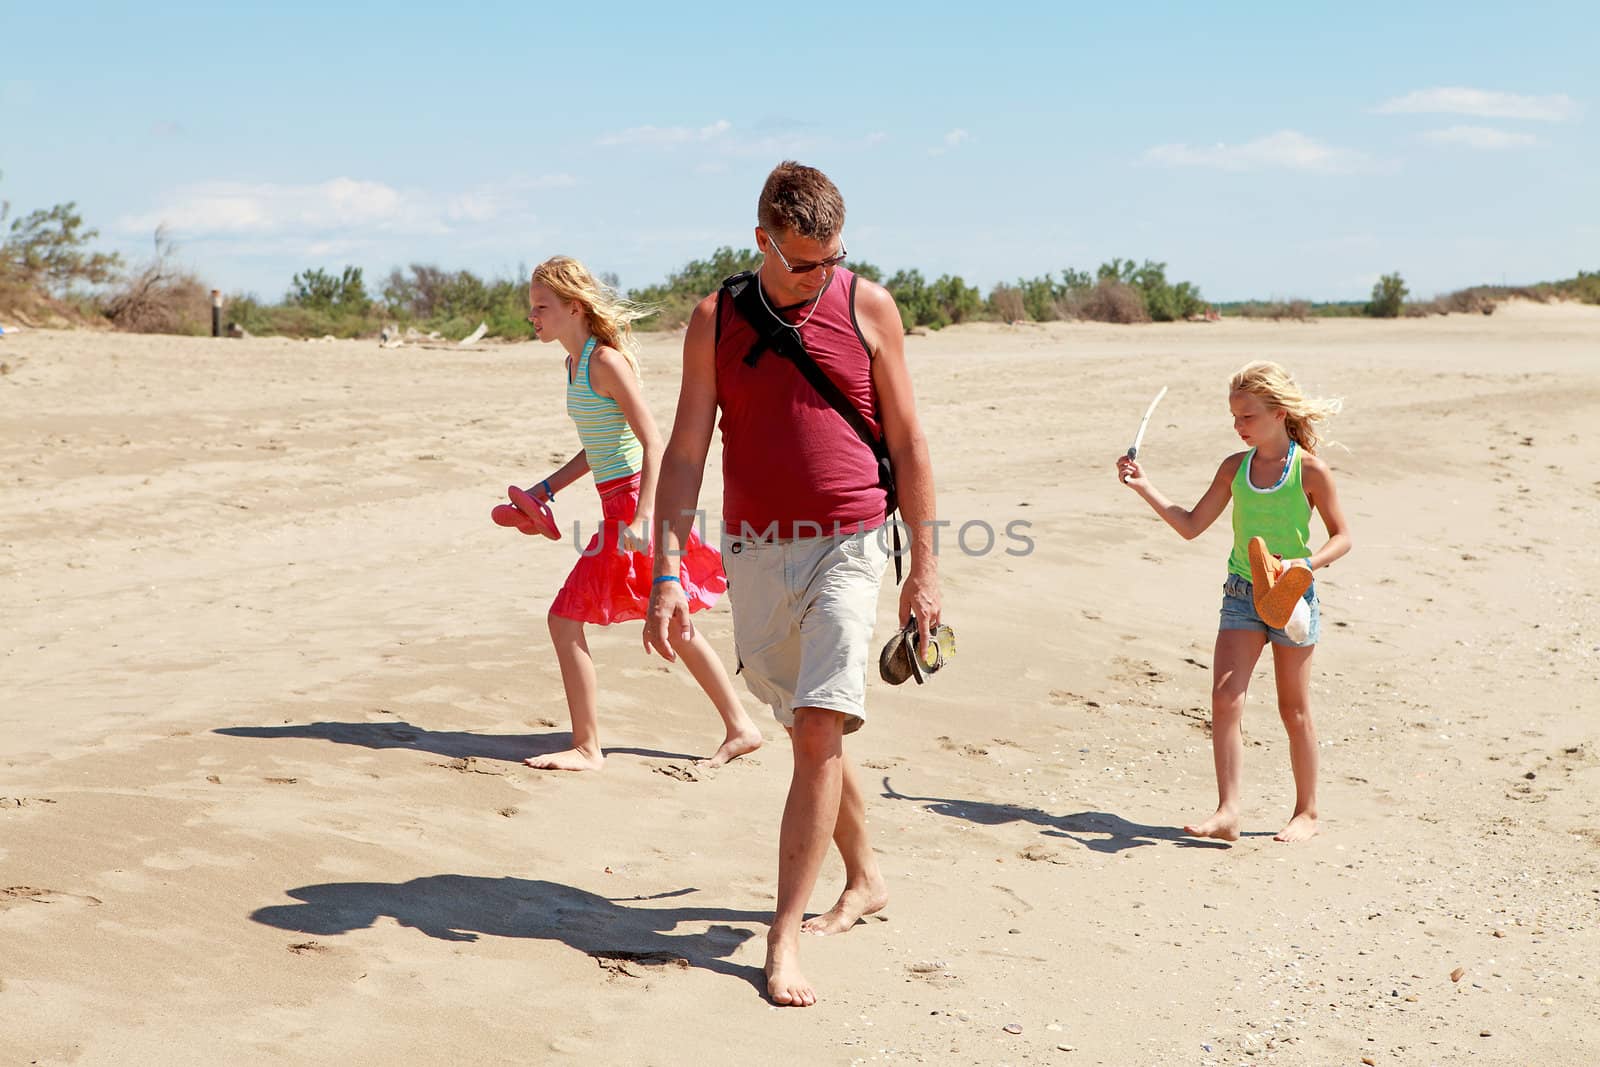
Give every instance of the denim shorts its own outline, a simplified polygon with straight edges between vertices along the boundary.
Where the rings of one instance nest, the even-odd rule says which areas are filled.
[[[1302,598],[1308,603],[1310,614],[1309,632],[1306,641],[1295,642],[1281,629],[1268,626],[1259,616],[1254,605],[1251,582],[1236,575],[1229,573],[1224,586],[1224,599],[1221,607],[1219,630],[1244,630],[1264,633],[1272,644],[1288,647],[1312,647],[1318,642],[1320,635],[1320,608],[1314,581]]]

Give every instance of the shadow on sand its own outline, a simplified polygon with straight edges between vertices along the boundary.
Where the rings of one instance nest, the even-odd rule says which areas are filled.
[[[556,940],[595,958],[602,967],[636,976],[641,965],[689,966],[743,980],[764,996],[767,988],[762,968],[735,964],[727,958],[756,932],[730,923],[766,923],[770,914],[714,908],[628,906],[627,901],[668,899],[697,892],[687,888],[650,897],[614,900],[555,882],[511,877],[436,875],[398,883],[347,882],[310,885],[286,891],[301,903],[259,908],[250,917],[261,924],[306,934],[328,936],[366,928],[384,916],[439,940],[473,942],[481,936]],[[680,923],[713,923],[704,933],[669,934]]]
[[[941,798],[908,796],[895,791],[887,776],[883,779],[884,797],[923,804],[926,810],[981,825],[993,826],[1013,822],[1026,822],[1040,826],[1045,836],[1066,838],[1097,852],[1114,853],[1137,847],[1168,843],[1181,847],[1227,849],[1230,843],[1185,835],[1179,827],[1145,825],[1130,822],[1115,814],[1096,811],[1085,811],[1067,815],[1052,815],[1035,808],[978,801],[964,801]],[[1253,832],[1243,836],[1271,836],[1270,832]]]
[[[452,758],[473,758],[520,763],[525,757],[550,754],[571,748],[571,734],[566,732],[535,734],[489,735],[458,731],[435,731],[415,726],[403,721],[370,723],[322,722],[273,726],[240,726],[215,729],[215,733],[234,737],[315,739],[376,749],[400,748],[428,752]],[[678,760],[692,760],[700,757],[679,753],[628,747],[606,747],[606,755],[627,754],[645,757]]]

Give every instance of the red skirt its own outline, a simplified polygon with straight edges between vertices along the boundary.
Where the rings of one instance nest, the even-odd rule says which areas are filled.
[[[597,484],[603,511],[602,529],[592,537],[549,609],[552,614],[582,622],[602,625],[643,619],[647,613],[653,575],[652,555],[619,549],[621,529],[633,518],[637,508],[640,474]],[[679,578],[692,613],[714,606],[728,586],[719,551],[705,544],[692,528],[679,560]]]

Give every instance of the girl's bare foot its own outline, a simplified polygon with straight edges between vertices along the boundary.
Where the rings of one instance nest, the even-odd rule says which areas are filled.
[[[1183,827],[1184,832],[1189,835],[1231,842],[1239,840],[1238,819],[1236,813],[1220,808],[1209,819],[1197,825],[1187,824]]]
[[[846,886],[835,906],[827,912],[802,923],[802,930],[807,933],[822,936],[840,933],[849,930],[863,916],[874,914],[886,906],[888,899],[886,885],[880,880],[874,884],[855,887]]]
[[[600,770],[604,764],[604,753],[591,754],[579,749],[570,749],[546,755],[529,756],[522,762],[529,767],[542,770],[593,771]]]
[[[753,727],[747,732],[730,734],[712,756],[704,761],[706,766],[714,768],[719,767],[738,757],[756,751],[764,744],[764,736]]]
[[[780,1006],[807,1007],[814,1005],[817,999],[815,991],[799,970],[797,948],[769,941],[765,968],[768,984],[768,994],[774,1004]]]
[[[1309,813],[1304,812],[1295,814],[1287,825],[1274,836],[1274,841],[1285,842],[1295,842],[1307,840],[1316,835],[1318,831],[1318,825],[1316,815]]]

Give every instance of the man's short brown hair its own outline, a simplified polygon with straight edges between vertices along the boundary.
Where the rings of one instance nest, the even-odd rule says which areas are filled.
[[[792,161],[784,161],[774,168],[764,184],[758,203],[758,223],[771,234],[787,232],[812,240],[827,241],[842,232],[845,219],[845,208],[842,196],[832,181],[818,169]]]

